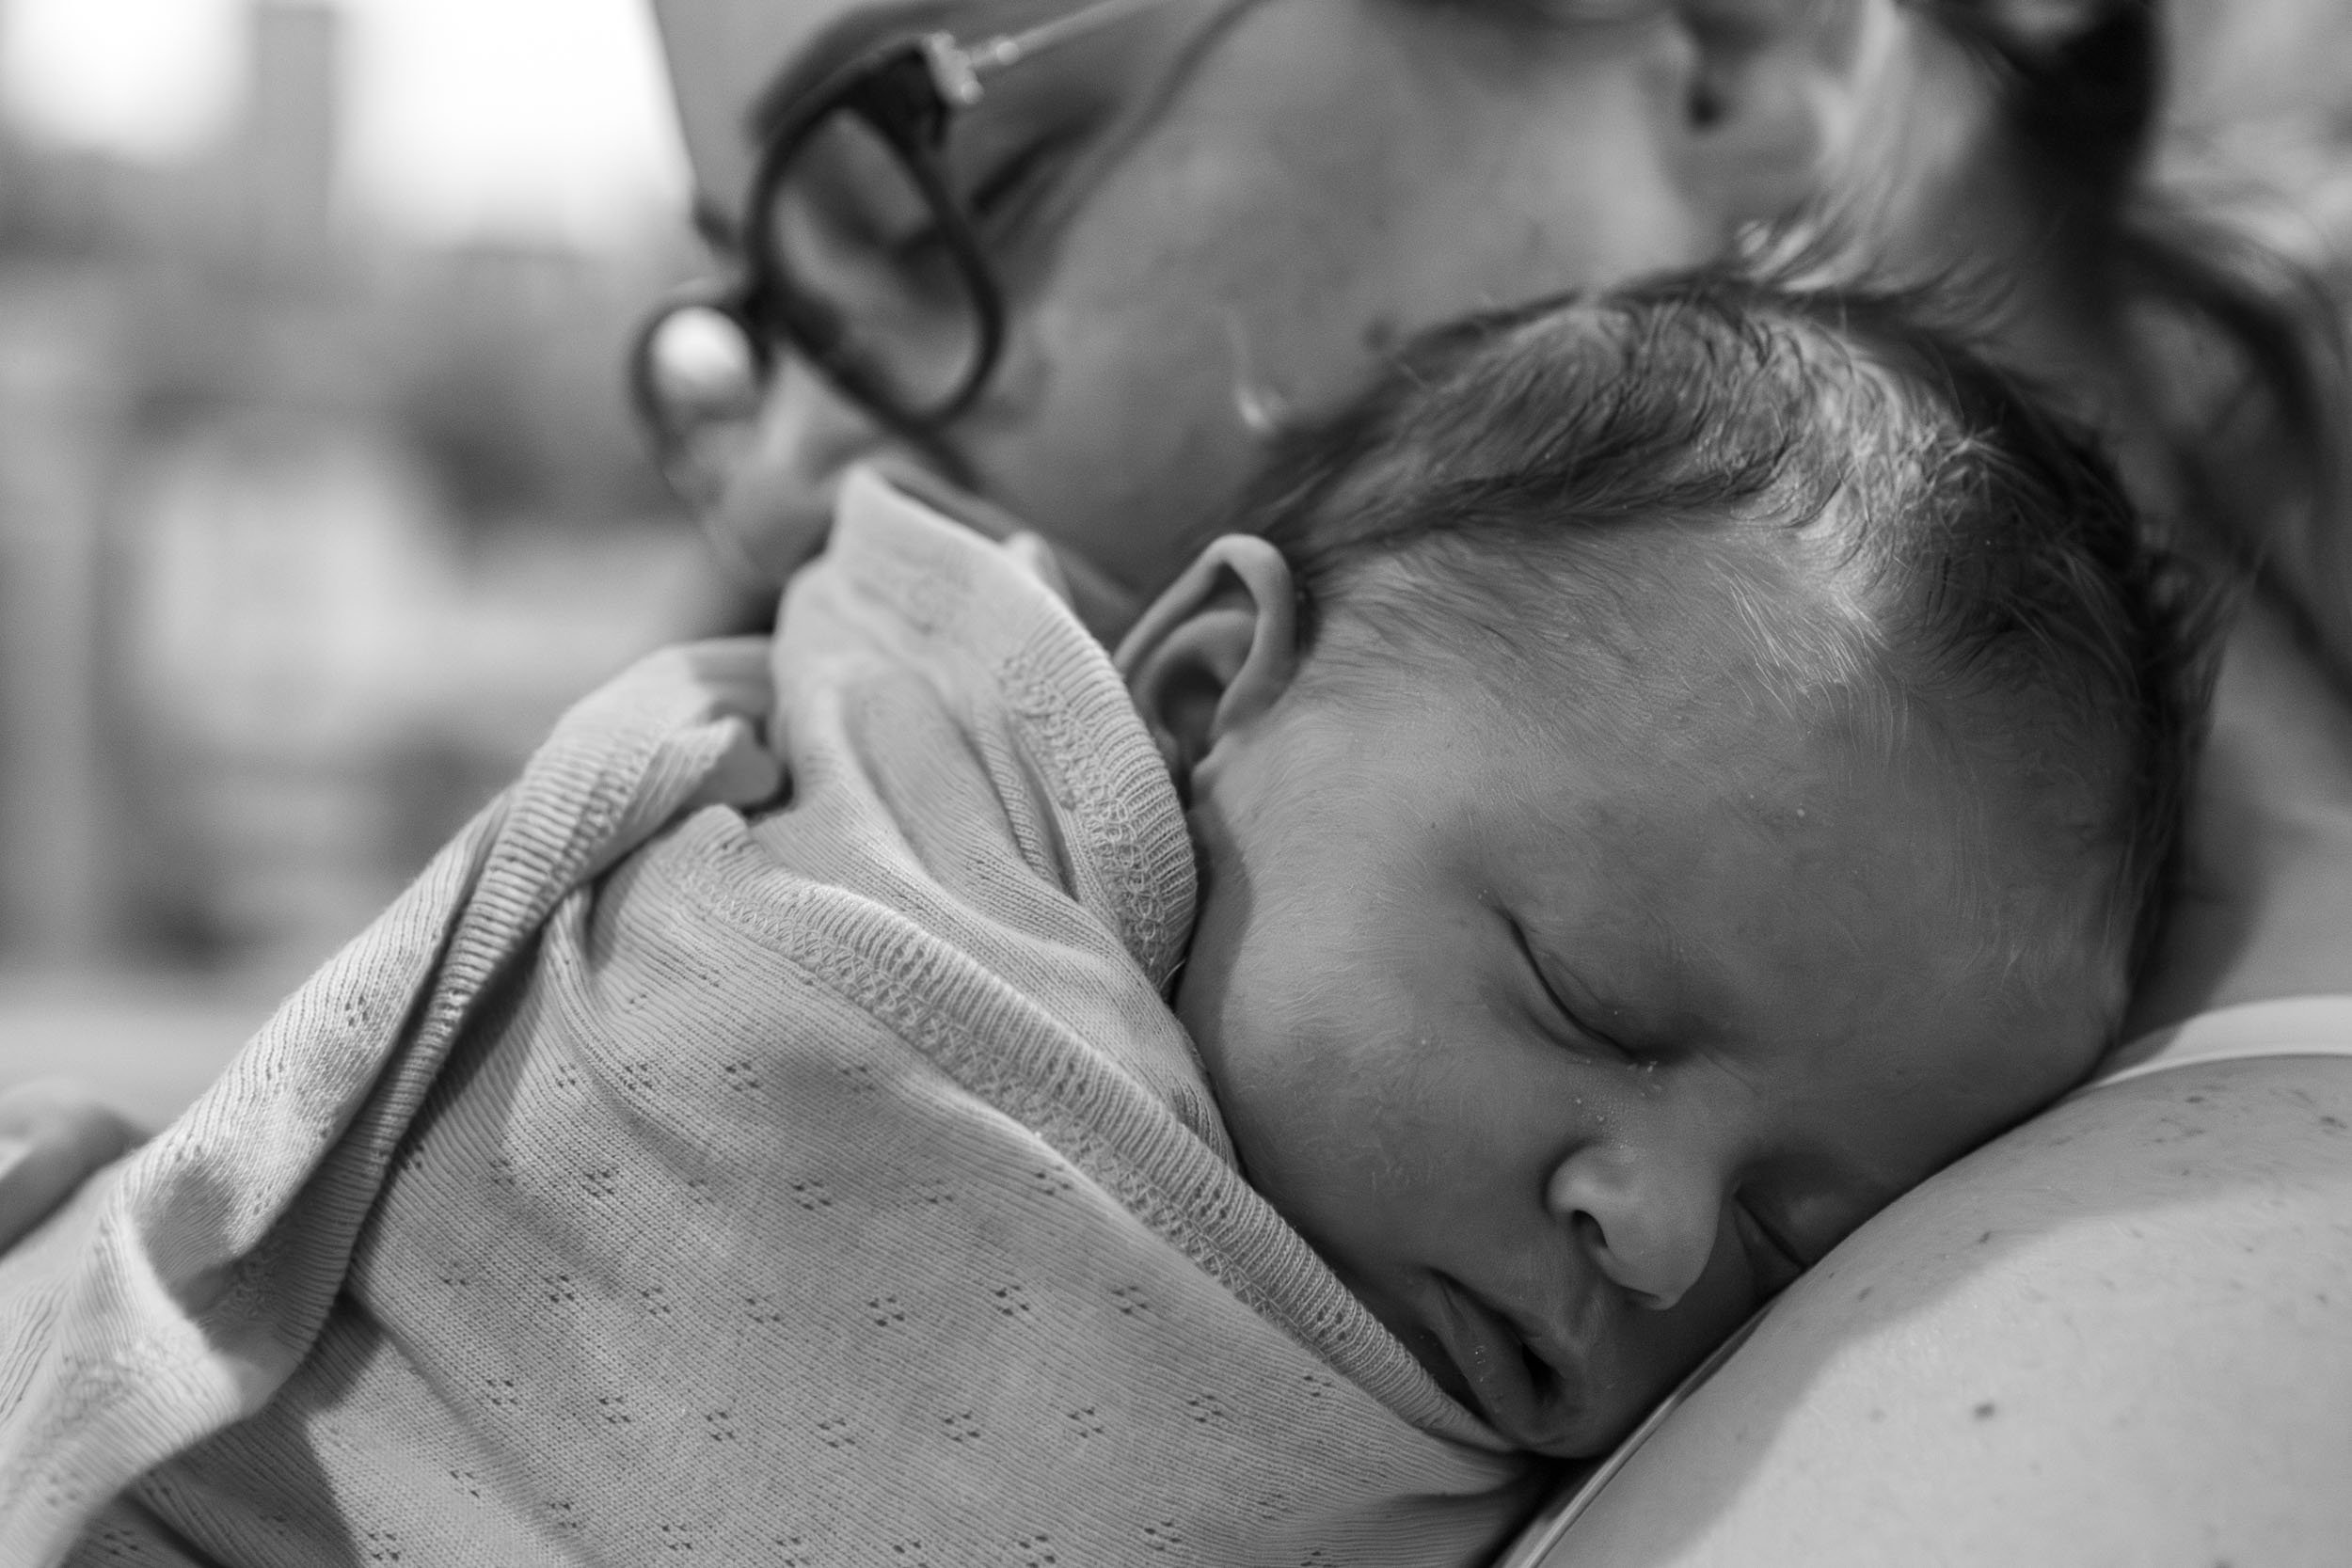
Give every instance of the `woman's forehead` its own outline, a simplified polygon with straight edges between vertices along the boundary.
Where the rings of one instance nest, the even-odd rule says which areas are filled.
[[[817,31],[844,15],[868,7],[863,0],[652,0],[682,129],[699,192],[728,204],[748,181],[752,158],[744,133],[745,116],[774,72]]]

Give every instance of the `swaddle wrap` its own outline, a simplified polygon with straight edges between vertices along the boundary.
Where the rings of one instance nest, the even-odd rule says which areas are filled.
[[[792,792],[780,810],[701,809],[592,883],[580,879],[628,825],[685,800],[730,742],[691,696],[582,707],[510,793],[393,911],[292,1003],[204,1102],[0,1272],[0,1474],[36,1478],[0,1498],[0,1562],[49,1561],[79,1533],[78,1558],[239,1562],[1414,1563],[1477,1561],[1530,1499],[1525,1465],[1442,1392],[1240,1177],[1192,1048],[1160,996],[1189,935],[1194,867],[1174,791],[1109,662],[1061,606],[1001,552],[865,477],[852,480],[827,559],[794,584],[775,650],[775,734]],[[518,862],[516,843],[573,847]]]

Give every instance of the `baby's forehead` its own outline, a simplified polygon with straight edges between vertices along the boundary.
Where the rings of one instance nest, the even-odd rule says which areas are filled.
[[[1417,663],[1450,666],[1461,675],[1472,723],[1453,743],[1475,747],[1485,735],[1556,747],[1588,771],[1613,763],[1619,790],[1653,793],[1665,775],[1694,775],[1748,807],[1750,832],[1807,810],[1815,822],[1853,824],[1866,815],[1893,818],[1871,832],[1937,845],[1973,885],[2064,885],[2071,904],[2087,903],[2113,873],[2114,747],[2074,723],[2071,703],[2008,679],[1950,679],[1921,628],[1911,585],[1889,578],[1875,551],[1848,543],[1871,519],[1821,514],[1802,528],[1753,517],[1675,517],[1555,532],[1536,546],[1493,551],[1445,540],[1362,563],[1352,576],[1323,636],[1376,690],[1386,674]],[[1861,501],[1834,496],[1833,514]]]
[[[1748,747],[1718,732],[1634,744],[1596,765],[1590,755],[1515,798],[1499,793],[1471,872],[1596,982],[1676,1040],[1784,1041],[1805,1070],[1875,1076],[1867,1069],[1890,1035],[1946,1039],[1937,1055],[1963,1074],[2003,1054],[2003,1030],[1941,1031],[1960,1018],[2028,1020],[2055,1010],[2106,1018],[2121,1004],[2125,951],[2108,911],[2111,863],[2106,856],[2041,854],[2009,814],[1917,764],[1887,768],[1842,739],[1769,731],[1764,744]]]
[[[1649,737],[1707,722],[1729,728],[1762,726],[1795,738],[1819,729],[1826,738],[1851,728],[1888,693],[1893,648],[1867,584],[1789,529],[1719,527],[1709,520],[1677,519],[1564,534],[1533,550],[1483,552],[1455,546],[1408,550],[1359,566],[1321,641],[1372,671],[1435,658],[1460,663],[1508,710],[1593,720]]]
[[[1677,626],[1654,622],[1608,657],[1545,673],[1546,657],[1459,663],[1461,683],[1481,694],[1451,702],[1427,748],[1431,765],[1471,778],[1487,767],[1494,780],[1477,815],[1492,861],[1579,897],[1601,884],[1631,932],[1650,929],[1665,951],[1690,940],[1692,909],[1746,907],[1746,929],[1768,930],[1780,916],[1804,912],[1838,962],[1874,954],[1894,988],[1921,983],[1931,972],[1974,987],[1995,975],[2070,984],[2114,958],[2105,922],[2117,868],[2116,845],[2084,826],[2090,789],[2033,778],[2006,738],[1941,721],[1869,673],[1855,678],[1805,653],[1781,652],[1781,668],[1769,670],[1749,654],[1755,628],[1725,627],[1720,615],[1692,614]]]

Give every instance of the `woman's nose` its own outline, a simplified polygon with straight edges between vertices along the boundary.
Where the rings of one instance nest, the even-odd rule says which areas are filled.
[[[1723,1205],[1722,1186],[1699,1160],[1660,1148],[1637,1149],[1620,1142],[1598,1141],[1578,1149],[1555,1167],[1545,1194],[1549,1211],[1577,1233],[1605,1275],[1645,1307],[1661,1310],[1675,1307],[1703,1275],[1714,1251]]]

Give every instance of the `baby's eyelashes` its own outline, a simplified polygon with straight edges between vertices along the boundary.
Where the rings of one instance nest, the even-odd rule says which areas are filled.
[[[1591,1008],[1573,1005],[1564,994],[1564,987],[1539,954],[1521,921],[1505,915],[1512,940],[1533,980],[1534,989],[1542,1003],[1542,1009],[1559,1027],[1581,1043],[1631,1062],[1635,1055],[1608,1030],[1593,1021]]]

